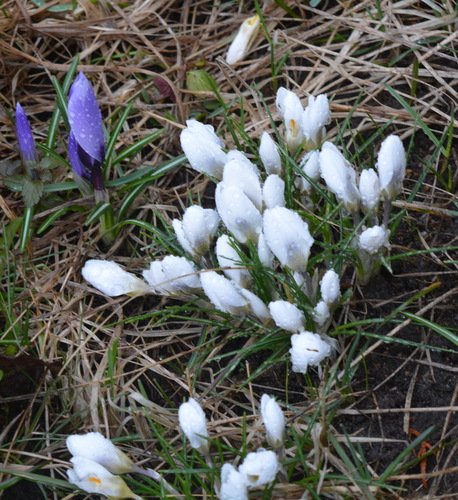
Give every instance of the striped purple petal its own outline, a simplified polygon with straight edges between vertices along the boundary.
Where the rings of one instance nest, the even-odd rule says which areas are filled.
[[[105,139],[101,112],[98,105],[95,94],[89,81],[81,71],[71,87],[69,95],[68,108],[68,116],[72,134],[79,147],[99,165],[103,162],[105,151]]]
[[[78,144],[72,132],[70,132],[68,140],[68,153],[71,167],[75,173],[79,176],[91,181],[91,172],[85,166],[81,160],[79,153],[79,149]]]
[[[27,162],[34,163],[36,160],[36,155],[35,144],[30,124],[25,112],[20,104],[17,102],[16,109],[16,134],[19,146],[19,150],[21,155],[22,160],[25,164]]]

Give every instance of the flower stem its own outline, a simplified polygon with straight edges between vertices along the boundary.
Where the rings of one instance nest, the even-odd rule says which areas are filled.
[[[172,495],[176,498],[182,498],[183,496],[168,482],[163,478],[161,474],[152,469],[148,468],[143,468],[139,466],[135,466],[132,472],[135,472],[151,478],[159,483],[168,493]]]

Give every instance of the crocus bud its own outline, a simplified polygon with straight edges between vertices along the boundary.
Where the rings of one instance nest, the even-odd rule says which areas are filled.
[[[104,467],[110,472],[114,474],[119,474],[128,473],[134,471],[135,466],[131,459],[126,454],[120,450],[108,439],[98,432],[91,432],[89,433],[80,435],[78,434],[68,436],[66,440],[66,445],[72,456],[80,456],[98,463]]]
[[[320,154],[320,163],[321,175],[330,191],[334,193],[337,198],[349,212],[354,212],[358,209],[360,196],[356,184],[356,174],[352,167],[347,164],[344,157],[333,145],[327,146],[330,143],[325,143]]]
[[[250,286],[251,278],[249,272],[240,261],[240,257],[230,239],[227,235],[223,235],[218,238],[216,245],[216,256],[219,264],[226,277],[232,280],[242,287]]]
[[[208,454],[209,448],[207,424],[205,414],[198,402],[194,398],[189,398],[188,402],[183,403],[180,405],[178,414],[180,427],[190,443],[192,448],[197,450],[204,455]]]
[[[237,159],[229,160],[224,167],[222,180],[223,180],[225,186],[231,186],[238,187],[249,199],[259,211],[262,210],[262,194],[261,185],[259,179],[259,173],[255,165],[249,161],[241,161]]]
[[[330,112],[329,103],[326,94],[321,94],[316,97],[310,96],[308,100],[308,104],[302,115],[301,124],[302,132],[307,142],[308,149],[318,148],[326,132],[325,126],[330,122]]]
[[[248,493],[244,475],[236,470],[234,466],[226,463],[223,466],[221,470],[221,486],[219,496],[220,500],[248,500]]]
[[[324,302],[329,306],[334,305],[340,297],[340,282],[338,274],[332,269],[330,269],[324,274],[322,279],[320,283],[320,288],[321,296]]]
[[[263,132],[260,143],[259,152],[260,157],[265,170],[268,175],[274,174],[281,175],[282,171],[281,158],[277,147],[275,143],[271,137],[267,132]]]
[[[264,425],[266,429],[267,439],[270,445],[275,449],[283,446],[285,429],[285,417],[280,407],[273,397],[268,396],[267,394],[263,394],[261,401],[261,414]]]
[[[389,231],[381,226],[374,226],[367,229],[360,234],[358,240],[358,247],[366,252],[371,255],[375,255],[385,247],[389,247]]]
[[[293,371],[299,373],[306,373],[308,366],[319,366],[322,361],[331,354],[331,346],[320,337],[320,335],[308,331],[304,331],[291,337],[292,348],[290,350]]]
[[[25,112],[21,105],[17,102],[16,107],[16,135],[18,142],[20,155],[23,163],[28,171],[36,162],[36,154],[35,143],[31,127],[29,121]]]
[[[210,301],[218,310],[236,315],[241,314],[246,314],[248,310],[247,300],[243,296],[237,286],[231,281],[213,271],[201,272],[201,282],[204,292]]]
[[[262,193],[264,204],[266,208],[273,208],[277,206],[284,206],[285,204],[284,189],[285,191],[285,183],[279,176],[275,174],[271,174],[266,179],[263,186]]]
[[[243,288],[239,291],[247,301],[249,309],[250,309],[252,314],[258,318],[264,324],[270,322],[271,316],[269,310],[262,300],[259,297],[249,290]]]
[[[295,93],[290,91],[283,87],[280,87],[277,92],[276,103],[277,108],[284,122],[286,130],[286,135],[285,139],[289,150],[293,152],[300,146],[304,139],[304,137],[301,126],[302,115],[304,111],[302,104],[299,98]]]
[[[262,222],[262,217],[259,211],[252,202],[241,189],[235,186],[220,182],[217,186],[215,196],[215,201],[218,212],[226,227],[240,243],[245,243],[249,241],[257,242],[258,236],[261,230]]]
[[[127,272],[114,262],[105,260],[89,259],[85,264],[82,270],[83,278],[94,287],[106,295],[113,297],[119,296],[124,294],[134,296],[146,294],[152,291],[148,285],[142,280],[131,273]]]
[[[366,169],[361,172],[359,183],[359,189],[361,197],[361,206],[364,212],[368,213],[376,210],[380,199],[380,184],[379,179],[375,170],[371,169]]]
[[[175,219],[171,222],[178,240],[183,249],[195,257],[203,256],[209,249],[212,240],[216,234],[220,218],[216,210],[210,209],[205,209],[198,205],[194,205],[187,208],[183,216],[182,221]]]
[[[201,289],[200,279],[196,268],[193,263],[183,257],[173,256],[170,255],[165,257],[160,261],[158,260],[151,262],[149,270],[143,271],[143,276],[150,286],[156,293],[165,295],[186,294],[193,293]]]
[[[271,251],[266,241],[263,233],[261,232],[259,236],[257,247],[258,256],[261,263],[265,266],[270,268],[273,267],[273,260],[274,256]]]
[[[246,484],[251,488],[253,488],[269,484],[274,481],[279,470],[279,461],[275,452],[262,449],[257,449],[257,452],[248,453],[243,462],[239,467],[239,472],[244,476]]]
[[[211,176],[220,179],[226,162],[226,155],[221,148],[225,145],[214,132],[214,128],[210,125],[205,125],[195,120],[186,121],[187,127],[181,132],[180,137],[181,146],[192,168],[197,171]]]
[[[293,304],[287,301],[279,300],[277,301],[270,302],[268,306],[273,320],[278,327],[294,333],[303,329],[305,320],[304,314]]]
[[[68,103],[68,118],[70,126],[70,132],[68,140],[68,153],[71,166],[77,178],[88,181],[96,191],[104,191],[104,186],[102,174],[102,165],[105,158],[105,136],[101,112],[97,102],[95,94],[89,81],[81,71],[70,88]]]
[[[309,192],[312,188],[312,184],[309,182],[312,181],[317,182],[320,177],[320,160],[319,162],[320,155],[318,151],[314,150],[309,152],[301,159],[300,164],[305,177],[300,177],[300,182],[298,186],[302,191]]]
[[[118,499],[131,498],[137,500],[141,500],[141,497],[133,493],[122,478],[109,472],[107,469],[98,463],[81,456],[75,456],[70,460],[73,465],[73,469],[68,469],[67,474],[70,482],[85,492],[107,496],[109,498],[120,498]]]
[[[401,139],[395,135],[389,135],[383,142],[378,155],[376,167],[379,175],[381,192],[385,199],[392,200],[402,191],[402,185],[405,174],[406,164],[406,157],[404,148]]]
[[[226,62],[231,65],[236,63],[244,59],[259,29],[260,23],[260,19],[258,15],[254,15],[243,22],[240,28],[230,46],[226,58]]]
[[[321,327],[322,326],[328,321],[331,316],[331,315],[328,304],[323,300],[321,300],[315,307],[313,310],[313,318],[316,324]]]
[[[263,218],[263,230],[266,241],[273,254],[278,258],[282,266],[287,267],[294,271],[304,271],[306,270],[310,249],[314,241],[309,232],[308,226],[306,222],[302,220],[298,213],[284,207],[277,207],[265,210]]]

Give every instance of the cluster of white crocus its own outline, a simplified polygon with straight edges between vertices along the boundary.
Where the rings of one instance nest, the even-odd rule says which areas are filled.
[[[225,463],[221,469],[221,484],[218,495],[221,500],[248,500],[248,490],[270,484],[274,481],[280,469],[279,457],[283,449],[285,429],[285,417],[280,407],[273,397],[264,394],[261,399],[260,407],[262,419],[266,430],[266,439],[275,451],[260,448],[255,452],[249,452],[237,469],[233,464]],[[208,465],[212,467],[213,463],[209,453],[209,436],[205,414],[202,408],[195,399],[191,398],[186,402],[181,404],[178,414],[179,422],[181,429],[189,441],[190,445],[205,457]]]

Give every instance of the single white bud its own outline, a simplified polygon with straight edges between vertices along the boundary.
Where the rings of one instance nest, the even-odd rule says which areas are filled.
[[[306,222],[302,220],[298,213],[284,207],[277,207],[265,210],[263,218],[263,230],[266,241],[273,254],[277,257],[282,266],[287,267],[294,271],[304,271],[306,270],[310,249],[314,241],[309,232],[308,226]]]
[[[293,371],[299,373],[306,373],[308,366],[319,366],[323,360],[331,355],[331,346],[321,338],[318,334],[307,331],[291,336],[291,342],[292,346],[290,350]]]
[[[265,266],[271,268],[273,267],[273,260],[274,256],[271,251],[266,241],[263,233],[261,232],[259,236],[257,247],[258,256],[261,263]]]
[[[216,210],[210,209],[205,209],[198,205],[194,205],[187,208],[181,221],[174,219],[172,223],[177,238],[183,249],[195,257],[204,255],[209,249],[212,240],[216,234],[220,218]]]
[[[258,237],[261,230],[262,222],[262,217],[259,211],[255,206],[240,188],[220,182],[217,186],[215,196],[216,207],[221,218],[227,228],[240,243],[245,243],[249,241],[257,242]]]
[[[279,176],[275,174],[270,174],[266,179],[263,186],[262,193],[264,204],[266,208],[273,208],[277,206],[285,206],[285,199],[284,195],[285,187],[285,183]]]
[[[221,486],[219,496],[220,500],[248,500],[248,493],[244,475],[236,470],[233,465],[227,463],[223,465],[221,472]]]
[[[120,476],[114,475],[101,465],[96,462],[81,456],[75,456],[70,460],[73,465],[73,469],[69,469],[67,473],[70,483],[75,485],[80,489],[86,492],[103,495],[109,498],[120,498],[118,499],[131,498],[137,500],[141,500],[141,497],[133,493],[129,488],[125,482]]]
[[[281,175],[282,171],[281,158],[277,147],[275,143],[271,137],[267,132],[263,132],[260,143],[259,152],[260,157],[265,170],[268,175],[274,174]]]
[[[144,281],[132,274],[126,271],[120,266],[114,262],[110,261],[94,259],[89,259],[85,264],[82,270],[82,275],[85,280],[98,290],[111,297],[115,297],[126,294],[132,296],[147,294],[153,292],[150,288]]]
[[[286,135],[285,139],[289,150],[294,151],[301,145],[304,140],[304,137],[301,126],[302,116],[304,109],[299,98],[295,93],[290,91],[283,87],[280,87],[277,92],[276,103],[277,108],[283,120],[286,130]]]
[[[209,125],[205,125],[195,120],[186,121],[187,127],[181,132],[180,137],[181,146],[192,168],[197,171],[211,176],[220,179],[226,162],[226,155],[222,149],[224,144],[215,133],[213,127]]]
[[[384,248],[389,246],[389,231],[381,226],[374,226],[367,229],[360,234],[358,240],[358,244],[359,248],[371,255],[375,255]]]
[[[402,184],[405,176],[406,162],[406,154],[401,139],[395,135],[389,135],[383,142],[380,150],[378,154],[377,163],[376,167],[379,175],[381,191],[386,200],[393,200],[402,190]]]
[[[294,333],[304,329],[305,318],[303,313],[293,304],[287,301],[281,300],[273,301],[269,303],[268,307],[273,320],[278,327]]]
[[[313,311],[313,318],[315,322],[318,326],[322,326],[328,321],[331,316],[331,315],[328,304],[323,300],[321,300],[315,307]]]
[[[225,186],[234,186],[242,190],[258,210],[262,210],[262,194],[261,185],[259,179],[259,173],[256,167],[249,161],[240,161],[237,159],[229,160],[224,167],[222,180],[223,180]]]
[[[274,448],[279,448],[283,446],[285,429],[285,418],[283,412],[278,404],[273,397],[268,396],[266,393],[261,398],[261,414],[265,428],[266,428],[267,439],[270,445]]]
[[[251,44],[255,37],[259,29],[260,23],[260,19],[258,15],[254,15],[243,22],[229,48],[226,58],[226,62],[231,65],[243,60],[247,54]]]
[[[123,452],[116,447],[111,441],[98,432],[92,432],[80,435],[78,434],[68,436],[66,440],[66,445],[72,456],[80,456],[98,463],[110,472],[114,474],[120,474],[133,472],[135,468],[134,464],[130,458]]]
[[[329,306],[335,304],[340,297],[340,282],[338,274],[332,269],[330,269],[324,274],[322,279],[320,283],[320,288],[321,296],[324,302]]]
[[[374,169],[366,169],[361,172],[359,183],[359,189],[361,197],[361,206],[363,210],[367,213],[376,210],[379,202],[381,193],[380,188],[380,184],[378,176]]]
[[[246,314],[248,310],[248,303],[241,293],[238,287],[231,281],[213,271],[210,271],[201,273],[201,282],[203,290],[210,301],[218,310],[236,315],[242,314]]]
[[[326,94],[321,94],[316,97],[310,96],[308,100],[308,104],[303,113],[301,121],[302,132],[307,141],[307,144],[310,149],[319,147],[326,132],[325,126],[330,122],[330,112],[329,103]]]
[[[243,462],[239,467],[239,472],[243,474],[246,483],[249,487],[253,488],[269,484],[274,481],[279,470],[279,464],[277,456],[275,452],[265,450],[261,448],[254,452],[248,453]]]
[[[192,448],[198,450],[201,454],[206,455],[209,450],[207,423],[204,411],[196,400],[192,398],[189,398],[188,402],[182,403],[179,408],[178,416],[180,426],[190,443]]]
[[[219,264],[226,277],[232,280],[242,287],[250,286],[249,285],[251,281],[251,277],[248,271],[240,261],[240,257],[230,239],[227,235],[223,235],[218,238],[216,245],[216,256]]]
[[[325,147],[330,143],[325,143],[320,154],[320,165],[321,175],[330,191],[334,193],[337,198],[350,213],[358,210],[360,196],[356,184],[356,174],[353,168],[347,164],[346,160],[338,150],[334,147]]]
[[[157,293],[167,295],[171,295],[185,293],[193,293],[201,289],[200,279],[195,265],[190,261],[183,257],[173,256],[166,256],[160,261],[155,261],[151,262],[149,270],[143,271],[143,276],[150,286]]]
[[[320,177],[320,162],[319,160],[320,156],[319,151],[315,150],[309,152],[300,160],[300,166],[306,177],[299,177],[299,183],[298,187],[303,191],[308,192],[312,189],[312,184],[309,182],[312,181],[317,182]]]
[[[269,310],[263,301],[259,297],[249,290],[242,288],[240,291],[243,296],[247,301],[250,309],[253,315],[257,317],[262,323],[267,323],[270,321],[271,317]]]

